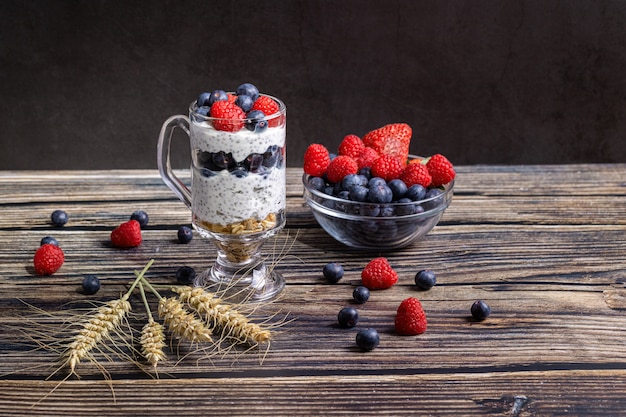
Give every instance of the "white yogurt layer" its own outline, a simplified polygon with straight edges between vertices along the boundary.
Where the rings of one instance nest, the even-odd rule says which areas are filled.
[[[271,213],[278,213],[285,208],[285,177],[286,171],[284,167],[280,168],[272,168],[267,174],[259,175],[250,173],[244,177],[240,178],[224,170],[211,177],[206,177],[194,168],[192,178],[192,212],[202,221],[224,225],[240,222],[249,219],[263,220]]]
[[[272,213],[278,213],[285,209],[285,187],[286,180],[285,161],[282,166],[270,168],[262,174],[249,173],[240,178],[224,170],[217,172],[212,176],[204,176],[198,168],[192,169],[192,211],[199,220],[214,224],[227,225],[251,219],[262,220]],[[242,161],[252,154],[262,154],[272,146],[285,147],[285,126],[268,128],[260,133],[254,133],[244,127],[238,132],[228,132],[216,130],[209,123],[192,121],[190,125],[191,146],[194,153],[199,151],[216,153],[221,151],[231,154],[238,163]]]
[[[262,154],[271,146],[275,145],[282,148],[285,144],[286,131],[285,126],[269,128],[260,133],[255,133],[249,130],[244,127],[236,133],[216,130],[210,123],[204,122],[191,121],[190,126],[191,146],[193,150],[198,150],[208,152],[215,152],[223,151],[227,153],[231,153],[237,162],[241,162],[249,155],[255,153]]]

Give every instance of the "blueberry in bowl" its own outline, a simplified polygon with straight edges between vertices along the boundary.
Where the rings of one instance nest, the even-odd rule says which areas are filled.
[[[395,179],[390,181],[377,177],[372,177],[367,171],[348,177],[344,177],[341,182],[332,183],[325,177],[313,176],[305,173],[302,178],[304,189],[304,198],[319,225],[337,241],[350,247],[366,250],[391,250],[408,246],[431,231],[439,221],[452,199],[454,186],[454,179],[447,183],[436,187],[426,187],[416,184],[408,186]]]

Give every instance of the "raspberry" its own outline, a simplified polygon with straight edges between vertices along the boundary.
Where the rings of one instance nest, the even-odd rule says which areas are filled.
[[[35,272],[40,275],[52,275],[61,267],[64,261],[64,254],[61,248],[53,244],[44,244],[37,249],[33,261]]]
[[[420,163],[413,163],[406,166],[400,177],[401,180],[404,181],[408,188],[413,185],[418,184],[426,188],[431,184],[432,180],[431,176],[426,166]]]
[[[371,147],[380,154],[385,154],[393,156],[397,158],[401,161],[406,161],[408,158],[410,141],[412,134],[412,129],[407,123],[396,123],[394,124],[389,124],[368,133],[362,138],[365,146]]]
[[[227,100],[228,102],[235,103],[237,96],[231,93],[227,93]]]
[[[330,158],[328,149],[320,144],[311,144],[304,153],[304,164],[303,169],[306,174],[316,177],[320,177],[324,175],[330,163]]]
[[[357,136],[353,134],[348,134],[350,135],[346,135],[340,144],[338,150],[339,155],[346,155],[350,156],[354,158],[358,158],[364,152],[365,146],[362,140]]]
[[[426,166],[432,178],[432,181],[431,185],[437,187],[448,183],[454,179],[456,174],[452,164],[446,157],[440,154],[436,154],[431,156],[426,164]]]
[[[395,284],[398,280],[398,276],[389,263],[387,259],[383,257],[379,257],[371,260],[362,271],[361,276],[363,285],[371,290],[377,290],[389,288]]]
[[[327,170],[327,177],[330,182],[336,183],[340,181],[347,175],[352,174],[356,174],[358,170],[358,164],[353,158],[346,155],[339,155],[332,160],[329,164]]]
[[[220,119],[213,121],[213,125],[216,130],[235,132],[239,131],[244,125],[245,114],[242,109],[233,103],[226,100],[223,100],[214,102],[210,109],[210,117]]]
[[[111,242],[115,247],[128,248],[138,246],[142,240],[140,224],[137,220],[130,220],[124,223],[123,223],[111,232]]]
[[[371,167],[371,172],[373,177],[379,177],[384,179],[388,182],[394,179],[399,178],[402,173],[404,169],[404,165],[401,161],[394,157],[389,155],[382,155],[376,160],[375,160]]]
[[[359,169],[366,167],[371,167],[375,160],[379,158],[379,153],[371,147],[365,147],[361,155],[357,159]]]
[[[280,109],[278,103],[271,98],[267,96],[259,96],[254,103],[251,110],[259,110],[263,112],[269,119],[271,115],[277,113]],[[278,126],[281,122],[280,118],[275,117],[270,119],[268,126],[270,127],[274,127]]]
[[[409,297],[401,302],[400,306],[398,307],[395,319],[395,328],[397,333],[401,335],[417,335],[425,332],[427,328],[427,320],[421,304],[417,298]]]

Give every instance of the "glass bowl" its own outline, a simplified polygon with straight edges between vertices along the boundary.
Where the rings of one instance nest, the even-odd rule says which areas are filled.
[[[304,199],[311,209],[316,220],[325,231],[336,240],[350,247],[368,250],[384,251],[405,247],[430,232],[439,221],[442,215],[451,202],[454,186],[454,180],[439,189],[440,193],[422,200],[409,202],[380,204],[352,201],[332,196],[312,187],[309,182],[310,176],[305,173],[302,178],[304,189]]]

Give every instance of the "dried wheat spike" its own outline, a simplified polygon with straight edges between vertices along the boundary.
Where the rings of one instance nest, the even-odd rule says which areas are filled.
[[[250,322],[246,316],[235,310],[233,305],[228,304],[202,288],[183,287],[173,288],[179,295],[179,301],[188,303],[208,322],[212,323],[221,329],[224,336],[232,338],[242,343],[254,344],[258,344],[270,341],[271,337],[271,332],[255,323]]]
[[[211,331],[202,321],[194,316],[194,314],[186,310],[179,300],[175,298],[162,298],[159,302],[158,313],[160,318],[163,319],[165,325],[174,336],[179,338],[186,339],[193,342],[212,342]]]
[[[124,299],[116,299],[108,302],[95,310],[95,315],[85,322],[83,326],[68,347],[65,353],[66,357],[66,363],[69,365],[70,373],[74,373],[75,368],[82,358],[87,356],[92,349],[105,338],[109,336],[111,331],[118,327],[126,315],[131,309],[130,303]]]
[[[166,346],[165,341],[164,327],[159,323],[154,321],[150,321],[142,327],[140,342],[141,348],[141,352],[145,359],[156,368],[159,361],[165,360],[166,356],[162,349]]]

